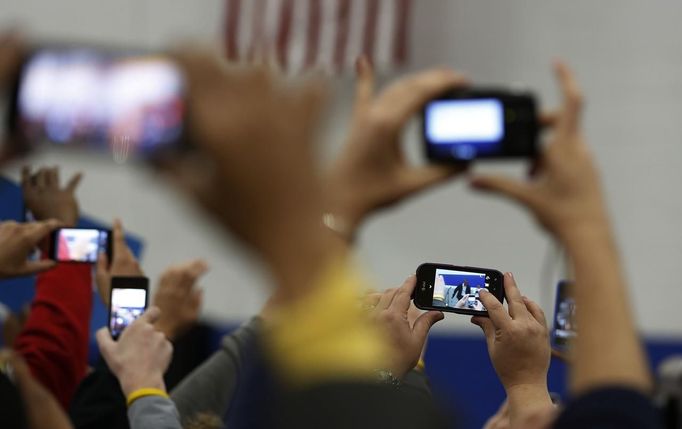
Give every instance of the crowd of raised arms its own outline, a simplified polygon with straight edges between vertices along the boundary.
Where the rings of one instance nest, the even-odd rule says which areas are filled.
[[[186,78],[189,125],[186,135],[193,152],[160,166],[170,186],[179,189],[252,253],[271,277],[270,298],[260,313],[224,338],[219,349],[169,390],[164,379],[173,355],[172,342],[199,318],[202,296],[196,284],[209,267],[201,260],[170,266],[160,278],[147,310],[114,339],[106,326],[95,334],[102,360],[93,368],[87,366],[93,283],[106,306],[113,277],[144,275],[144,269],[125,242],[124,219],[113,220],[111,255],[101,254],[95,266],[30,257],[55,229],[75,225],[79,217],[77,190],[81,174],[64,181],[57,168],[24,167],[21,180],[25,206],[35,217],[34,222],[0,222],[0,279],[36,275],[36,292],[29,311],[8,340],[0,358],[0,427],[5,428],[61,429],[66,428],[444,428],[456,426],[446,409],[452,405],[431,396],[423,358],[430,328],[444,317],[442,311],[419,311],[412,302],[417,277],[407,268],[403,284],[377,293],[353,252],[355,234],[369,217],[444,181],[466,181],[473,192],[486,192],[515,201],[565,249],[570,265],[579,333],[571,347],[569,375],[570,399],[554,405],[547,384],[551,352],[548,322],[539,305],[525,296],[511,272],[504,273],[505,303],[483,289],[479,296],[489,315],[471,317],[484,333],[492,365],[507,397],[485,428],[655,428],[663,426],[652,401],[653,381],[628,301],[628,284],[620,258],[597,167],[582,132],[583,93],[571,69],[561,61],[552,65],[561,104],[543,116],[545,142],[531,178],[475,175],[462,167],[432,164],[416,166],[406,161],[401,142],[403,129],[428,101],[451,88],[465,87],[477,78],[442,68],[413,73],[379,90],[370,62],[358,59],[353,111],[342,151],[329,165],[318,165],[316,150],[317,133],[328,96],[318,80],[305,80],[293,86],[265,66],[226,68],[219,56],[194,49],[177,51],[172,55]],[[22,39],[10,33],[0,38],[0,86],[8,91],[26,49]],[[0,169],[17,155],[0,152]],[[324,214],[333,214],[335,226],[323,221]],[[13,161],[29,165],[29,157]]]

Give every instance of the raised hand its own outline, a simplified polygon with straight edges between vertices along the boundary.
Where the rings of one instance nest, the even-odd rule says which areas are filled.
[[[59,167],[42,168],[33,173],[30,167],[26,166],[22,169],[22,177],[21,184],[26,208],[32,212],[36,220],[58,219],[66,226],[71,227],[75,226],[79,217],[79,207],[75,192],[82,178],[82,173],[74,174],[63,188],[60,183]]]
[[[30,261],[29,257],[43,240],[55,229],[61,226],[60,222],[56,220],[46,220],[46,221],[26,223],[21,224],[13,221],[0,222],[0,278],[6,278],[30,275],[55,267],[55,262],[50,260]]]
[[[112,262],[109,261],[106,253],[100,253],[97,261],[95,279],[99,295],[105,306],[109,306],[111,283],[112,276],[145,276],[137,260],[125,241],[125,236],[122,224],[120,220],[116,219],[113,224],[112,233]]]

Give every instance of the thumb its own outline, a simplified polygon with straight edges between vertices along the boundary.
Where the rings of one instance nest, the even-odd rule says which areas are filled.
[[[108,258],[106,252],[100,252],[98,256],[96,267],[96,272],[97,276],[108,275],[108,267],[109,263]]]
[[[478,177],[474,177],[471,181],[471,185],[478,190],[500,194],[506,197],[528,206],[532,205],[533,194],[526,183],[508,178],[503,176],[480,176]]]
[[[27,261],[25,265],[20,269],[19,275],[25,275],[37,273],[48,270],[52,268],[56,265],[56,261],[44,259],[46,260],[32,261]]]
[[[144,322],[148,323],[153,324],[157,321],[161,314],[161,310],[155,306],[151,306],[133,323],[144,323]]]
[[[96,333],[96,340],[100,351],[102,356],[109,365],[109,358],[112,354],[113,350],[116,346],[116,342],[112,338],[109,332],[107,327],[101,327]]]
[[[425,340],[428,334],[430,329],[433,325],[439,321],[444,319],[444,313],[437,311],[428,311],[423,314],[417,318],[414,324],[413,331],[419,338]]]
[[[66,191],[73,193],[76,189],[81,181],[83,174],[79,172],[79,173],[74,174],[69,181],[66,187]]]
[[[475,324],[481,328],[483,332],[489,347],[491,346],[495,336],[495,327],[493,323],[490,319],[486,317],[475,316],[471,318],[471,323]]]

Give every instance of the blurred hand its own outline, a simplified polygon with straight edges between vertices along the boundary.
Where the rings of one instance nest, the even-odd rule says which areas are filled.
[[[347,227],[350,239],[366,215],[379,209],[392,205],[409,196],[445,180],[462,171],[464,167],[436,165],[414,166],[409,164],[401,147],[403,131],[408,122],[413,119],[427,101],[441,94],[446,90],[466,86],[466,80],[462,75],[450,70],[436,69],[415,74],[398,80],[379,94],[375,94],[374,72],[369,62],[363,57],[357,64],[357,78],[354,109],[351,124],[351,130],[341,154],[331,167],[326,177],[326,183],[331,213],[340,217]]]
[[[170,339],[175,339],[197,322],[200,313],[202,301],[202,291],[196,287],[197,280],[209,270],[207,264],[201,260],[197,260],[186,263],[172,266],[161,274],[158,287],[151,303],[161,310],[161,315],[155,325],[158,330],[162,332]]]
[[[33,377],[29,368],[21,356],[15,352],[5,350],[0,353],[0,360],[6,361],[12,366],[14,382],[17,386],[21,396],[28,425],[28,429],[68,429],[72,428],[69,418],[53,395],[37,381]]]
[[[79,207],[75,192],[83,176],[80,172],[71,177],[65,187],[60,187],[59,167],[41,168],[33,174],[30,167],[26,166],[22,170],[22,179],[21,184],[26,208],[30,210],[37,220],[58,219],[67,227],[74,227],[77,223],[79,216]]]
[[[10,31],[0,32],[0,96],[6,91],[10,90],[10,86],[13,82],[19,71],[26,49],[21,39],[15,32]],[[9,142],[14,136],[0,136],[0,166],[5,162],[17,155],[17,146]]]
[[[163,376],[170,363],[173,347],[164,334],[156,330],[153,324],[157,321],[161,311],[156,307],[150,307],[146,312],[126,328],[117,341],[113,340],[107,328],[103,327],[97,331],[96,337],[102,356],[113,373],[117,378],[126,397],[132,392],[141,388],[157,388],[165,391]]]
[[[564,98],[563,108],[555,115],[553,135],[542,155],[536,175],[529,183],[499,176],[479,177],[473,179],[472,184],[478,189],[499,193],[516,201],[529,208],[544,227],[564,240],[571,236],[573,231],[591,227],[596,224],[599,228],[606,223],[606,213],[598,173],[582,134],[580,123],[580,116],[582,108],[582,96],[574,77],[568,67],[561,63],[557,63],[555,69]]]
[[[370,315],[384,330],[390,338],[390,342],[393,350],[390,369],[394,376],[400,378],[415,367],[421,354],[430,329],[434,324],[444,318],[443,313],[436,311],[425,312],[419,316],[411,323],[408,317],[411,303],[411,296],[416,283],[416,277],[412,275],[405,280],[401,287],[396,289],[389,289],[380,294],[371,294],[366,297],[365,308],[369,309]]]
[[[46,220],[46,221],[26,223],[20,224],[13,221],[0,222],[0,279],[34,274],[51,268],[55,266],[55,262],[51,260],[29,261],[28,259],[41,241],[47,237],[52,231],[60,226],[60,222],[56,220]]]
[[[144,276],[144,273],[140,267],[138,262],[130,249],[125,242],[125,236],[122,225],[120,220],[116,219],[113,224],[112,233],[112,258],[111,265],[105,252],[100,253],[97,262],[95,279],[99,295],[106,307],[109,306],[111,283],[111,278],[115,276]]]
[[[551,354],[548,329],[542,309],[535,303],[527,298],[522,296],[511,273],[505,273],[504,278],[504,285],[509,311],[491,294],[486,291],[480,294],[480,299],[488,311],[489,317],[474,316],[471,321],[482,328],[486,338],[490,358],[499,378],[506,390],[518,385],[537,385],[546,387],[549,366]]]
[[[312,144],[322,106],[320,85],[307,84],[296,88],[286,87],[263,68],[240,69],[226,67],[216,56],[187,51],[176,57],[184,70],[188,87],[188,107],[192,117],[191,140],[204,152],[184,157],[181,163],[172,167],[178,181],[227,227],[247,244],[263,254],[278,252],[291,254],[292,244],[290,238],[307,231],[300,239],[308,239],[309,225],[319,225],[322,214],[320,186],[315,167]]]

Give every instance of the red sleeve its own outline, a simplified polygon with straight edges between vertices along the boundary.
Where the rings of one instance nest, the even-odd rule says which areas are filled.
[[[31,307],[31,312],[23,329],[15,340],[14,349],[23,356],[36,379],[48,389],[66,409],[78,385],[85,374],[87,366],[89,331],[92,307],[92,289],[91,268],[90,264],[73,264],[63,263],[37,277],[36,294]]]

